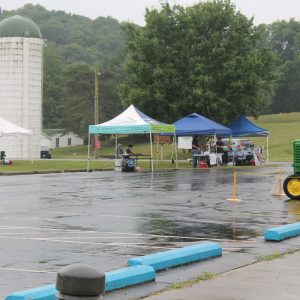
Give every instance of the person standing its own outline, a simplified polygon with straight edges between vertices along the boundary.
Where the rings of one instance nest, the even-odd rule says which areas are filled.
[[[216,149],[217,153],[222,153],[220,154],[224,153],[224,144],[221,137],[218,137],[217,140],[216,145]]]
[[[117,153],[117,158],[121,159],[123,154],[122,144],[121,146],[120,142],[117,147],[117,151],[116,155]]]
[[[197,167],[197,163],[198,159],[196,155],[199,153],[199,143],[197,137],[198,136],[194,136],[192,142],[192,156],[193,168],[196,168]]]
[[[217,162],[220,162],[217,164],[223,164],[224,148],[224,144],[221,137],[219,137],[217,138],[216,147],[216,151],[218,155],[219,153],[219,158],[217,155]],[[227,162],[226,163],[227,165]]]

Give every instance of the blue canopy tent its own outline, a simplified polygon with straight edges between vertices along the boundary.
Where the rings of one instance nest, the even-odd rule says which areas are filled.
[[[250,121],[244,116],[240,116],[239,118],[227,126],[232,130],[232,136],[238,137],[245,136],[253,136],[251,137],[258,136],[268,136],[269,132],[268,130],[260,127]]]
[[[216,142],[216,136],[231,136],[231,129],[228,128],[209,119],[196,113],[193,113],[173,123],[176,128],[175,134],[179,137],[201,135],[206,136],[213,135]],[[162,135],[168,135],[167,133]]]
[[[196,113],[194,113],[177,121],[172,124],[176,126],[176,136],[185,136],[204,135],[227,136],[231,136],[231,129],[224,126],[202,116]]]
[[[267,162],[269,162],[269,148],[268,144],[269,144],[268,138],[269,132],[268,130],[260,127],[255,124],[247,119],[246,117],[242,115],[236,120],[227,126],[232,130],[232,136],[235,137],[267,137]]]

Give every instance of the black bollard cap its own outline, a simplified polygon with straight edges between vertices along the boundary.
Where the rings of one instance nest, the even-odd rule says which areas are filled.
[[[72,296],[87,297],[99,296],[104,294],[105,286],[105,274],[87,265],[83,264],[76,264],[65,267],[57,273],[56,287],[60,294],[68,295]]]

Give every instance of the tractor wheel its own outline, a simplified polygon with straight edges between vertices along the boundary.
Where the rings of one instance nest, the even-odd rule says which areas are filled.
[[[300,174],[294,174],[296,175],[291,175],[289,176],[284,180],[283,187],[285,194],[291,199],[300,200]]]

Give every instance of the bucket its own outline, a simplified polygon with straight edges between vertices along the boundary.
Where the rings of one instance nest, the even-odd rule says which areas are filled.
[[[205,161],[200,161],[199,164],[199,168],[208,168],[208,166]]]
[[[115,159],[115,167],[122,167],[122,159]]]

